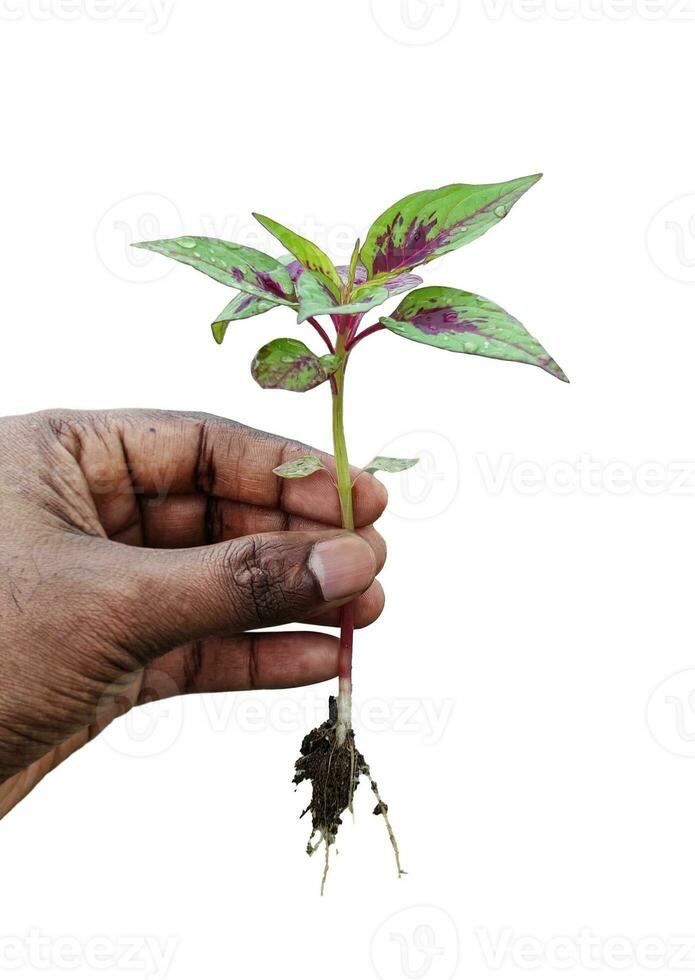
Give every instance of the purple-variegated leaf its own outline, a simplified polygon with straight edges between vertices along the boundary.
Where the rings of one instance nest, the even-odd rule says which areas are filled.
[[[314,273],[304,272],[297,281],[297,292],[299,300],[298,322],[302,323],[311,316],[326,315],[352,315],[366,312],[382,304],[393,296],[414,288],[422,283],[422,279],[416,275],[404,274],[392,276],[380,283],[367,281],[365,266],[359,265],[356,270],[354,286],[349,301],[342,303],[336,301],[327,286]],[[341,266],[338,271],[344,284],[348,284],[350,272],[349,267]]]
[[[332,284],[334,291],[338,294],[341,286],[341,282],[336,269],[332,261],[316,244],[292,231],[274,220],[255,212],[254,216],[259,223],[294,255],[304,268],[320,273]]]
[[[398,273],[378,282],[378,285],[387,290],[389,298],[420,286],[423,281],[419,276],[409,273]],[[362,263],[358,262],[354,270],[353,290],[352,299],[358,299],[362,293],[370,290],[374,284],[369,281],[367,271]],[[350,274],[350,267],[344,266],[338,266],[338,272],[343,282],[348,282]]]
[[[240,292],[235,295],[230,302],[212,324],[213,337],[218,344],[222,344],[230,322],[237,320],[246,319],[266,312],[280,305],[277,300],[268,300],[262,299],[249,293]],[[292,254],[280,257],[280,261],[287,269],[294,284],[302,271],[302,266]]]
[[[296,299],[293,281],[287,267],[278,260],[264,253],[248,247],[215,239],[200,237],[183,237],[176,239],[139,243],[134,246],[161,254],[195,268],[219,282],[255,296],[283,305],[296,306]]]
[[[380,322],[394,333],[414,341],[452,351],[532,364],[564,381],[568,380],[561,368],[521,323],[493,302],[479,295],[448,287],[428,287],[416,290],[405,297],[391,316],[380,318]]]
[[[319,471],[326,469],[322,461],[314,455],[305,455],[282,464],[274,469],[273,473],[285,479],[298,479],[307,477]]]
[[[237,293],[217,318],[211,325],[214,339],[218,344],[222,344],[230,321],[246,319],[266,312],[276,307],[277,303],[273,301],[265,300],[247,293]]]
[[[372,474],[379,472],[394,473],[402,472],[410,469],[418,464],[419,459],[394,458],[377,456],[364,468],[365,472]]]
[[[409,270],[476,239],[505,217],[519,198],[540,179],[540,173],[502,183],[477,185],[455,184],[416,193],[403,198],[382,214],[371,227],[361,251],[361,257],[370,279],[381,278],[390,273]]]
[[[252,363],[251,371],[254,378],[261,387],[268,389],[280,389],[298,392],[306,392],[325,382],[341,365],[342,359],[336,355],[316,356],[303,342],[290,338],[281,338],[272,341],[259,350]]]
[[[363,292],[359,297],[344,303],[339,302],[332,294],[326,283],[321,280],[317,274],[307,270],[301,274],[297,282],[297,293],[299,301],[298,322],[303,323],[310,317],[321,315],[352,315],[365,312],[385,302],[389,297],[388,291],[383,286],[374,286],[369,289],[363,287]]]

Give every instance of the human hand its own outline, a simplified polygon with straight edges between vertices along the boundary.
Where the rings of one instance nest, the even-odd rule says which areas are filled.
[[[306,480],[286,481],[273,475],[272,468],[307,451],[307,447],[215,417],[154,411],[76,412],[57,411],[0,420],[0,818],[48,773],[125,711],[150,700],[182,694],[299,686],[327,680],[337,674],[338,640],[320,632],[249,633],[244,631],[296,622],[335,627],[340,606],[356,598],[356,625],[366,626],[381,614],[385,596],[375,577],[385,561],[385,544],[372,525],[386,506],[386,490],[367,473],[355,485],[356,534],[341,531],[337,496],[325,473]]]

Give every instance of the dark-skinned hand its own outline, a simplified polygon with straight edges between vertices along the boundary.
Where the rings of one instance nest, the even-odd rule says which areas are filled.
[[[375,579],[385,560],[385,544],[372,525],[387,504],[385,487],[367,473],[355,485],[356,534],[341,531],[337,493],[325,472],[303,480],[282,480],[271,473],[274,467],[308,451],[306,446],[210,416],[152,411],[77,412],[54,411],[0,420],[0,818],[7,813],[39,780],[123,713],[149,700],[175,695],[308,685],[335,677],[339,645],[335,637],[318,631],[248,632],[288,623],[337,626],[339,607],[355,598],[357,626],[372,623],[383,609],[383,591]],[[331,469],[331,457],[317,453]]]

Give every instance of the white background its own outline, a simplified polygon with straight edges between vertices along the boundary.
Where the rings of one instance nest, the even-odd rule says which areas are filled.
[[[344,826],[324,900],[319,898],[320,860],[303,853],[308,829],[289,779],[303,732],[320,714],[331,685],[303,692],[223,696],[142,709],[52,774],[0,827],[0,959],[9,975],[245,978],[414,978],[553,976],[678,976],[695,963],[693,911],[695,771],[692,610],[695,486],[692,400],[695,185],[692,130],[692,10],[672,0],[360,0],[340,6],[317,0],[196,1],[0,0],[2,415],[55,407],[147,406],[208,411],[328,447],[328,394],[262,393],[247,372],[252,353],[274,335],[300,335],[286,310],[237,325],[219,350],[207,326],[228,299],[224,287],[159,257],[126,250],[129,240],[201,233],[275,249],[249,218],[256,209],[313,236],[340,260],[384,207],[408,192],[452,182],[490,182],[543,170],[546,174],[498,229],[426,269],[426,282],[478,290],[520,317],[570,375],[570,387],[530,367],[445,354],[381,333],[355,354],[348,403],[351,456],[360,463],[379,451],[426,456],[426,470],[389,482],[387,612],[358,641],[356,675],[360,740],[389,803],[409,876],[398,882],[385,834],[365,790],[357,799],[357,824]]]

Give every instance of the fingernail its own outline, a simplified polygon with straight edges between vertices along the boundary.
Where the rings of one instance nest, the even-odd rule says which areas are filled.
[[[373,580],[376,572],[375,556],[369,545],[356,535],[343,535],[321,542],[313,547],[308,563],[319,584],[325,601],[330,602],[356,595],[366,590]]]

